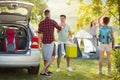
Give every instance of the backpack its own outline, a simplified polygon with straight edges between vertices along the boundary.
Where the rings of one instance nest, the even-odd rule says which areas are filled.
[[[13,29],[6,29],[5,31],[7,36],[4,40],[4,50],[8,52],[13,52],[17,50],[18,49],[18,45],[17,41],[18,43],[18,38],[15,30]]]
[[[112,42],[111,29],[111,27],[107,26],[109,27],[104,27],[104,26],[100,28],[99,33],[98,39],[99,41],[100,42],[104,44],[108,44]]]

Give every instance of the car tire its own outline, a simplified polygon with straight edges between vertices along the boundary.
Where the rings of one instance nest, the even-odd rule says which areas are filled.
[[[39,66],[34,66],[36,67],[32,67],[28,68],[28,73],[33,75],[37,75],[39,72]]]

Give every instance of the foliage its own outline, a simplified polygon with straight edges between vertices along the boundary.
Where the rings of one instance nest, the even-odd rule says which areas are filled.
[[[88,26],[88,23],[89,25],[91,21],[94,20],[98,19],[102,12],[105,7],[109,7],[109,10],[106,15],[110,17],[111,18],[111,22],[114,26],[114,24],[118,24],[119,23],[118,20],[117,16],[119,15],[118,12],[118,8],[117,7],[118,3],[116,2],[119,0],[78,0],[79,4],[77,12],[78,16],[77,22],[76,25],[78,31],[80,28],[85,28],[83,27]],[[71,2],[75,0],[68,0],[67,4],[72,5],[71,3],[73,3]]]
[[[113,64],[119,73],[120,73],[120,50],[118,49],[114,49],[116,50],[112,51],[112,58]]]
[[[111,76],[113,76],[113,80],[116,80],[120,79],[120,49],[114,49],[116,50],[112,51],[112,60],[111,58],[114,68],[116,69],[112,72]]]
[[[116,44],[120,44],[120,37],[116,37],[115,40]]]
[[[35,5],[34,6],[32,10],[31,17],[32,22],[38,23],[42,18],[43,20],[44,15],[43,17],[43,12],[47,7],[47,3],[46,5],[47,0],[24,0],[30,2],[31,2]]]
[[[120,75],[117,70],[115,70],[111,72],[110,77],[111,75],[111,80],[120,80]]]

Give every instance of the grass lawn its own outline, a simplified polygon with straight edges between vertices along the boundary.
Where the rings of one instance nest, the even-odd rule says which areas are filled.
[[[0,69],[0,80],[112,80],[110,75],[108,75],[106,74],[107,66],[108,65],[104,64],[104,66],[103,71],[104,75],[101,75],[97,74],[98,66],[98,60],[89,60],[75,59],[71,59],[71,67],[73,68],[74,72],[67,72],[66,69],[66,63],[64,58],[62,58],[61,67],[61,72],[58,73],[54,71],[56,71],[56,61],[51,65],[50,70],[54,72],[54,73],[51,78],[46,78],[42,76],[38,75],[37,76],[35,75],[31,75],[27,74],[27,73],[26,69]],[[43,66],[42,60],[41,58],[41,70]],[[106,59],[105,61],[104,63],[106,63]]]
[[[57,73],[56,71],[55,73],[56,67],[56,62],[54,62],[54,63],[51,67],[50,69],[54,72],[53,77],[49,79],[52,80],[109,80],[112,78],[108,75],[107,74],[106,72],[107,68],[106,69],[107,65],[104,64],[104,66],[103,71],[104,75],[99,75],[97,74],[98,68],[98,60],[88,60],[76,59],[72,59],[71,61],[71,65],[74,71],[75,72],[67,72],[66,69],[66,63],[64,57],[62,60],[61,68],[61,72]],[[43,80],[46,80],[44,77]],[[105,61],[106,63],[106,60]]]

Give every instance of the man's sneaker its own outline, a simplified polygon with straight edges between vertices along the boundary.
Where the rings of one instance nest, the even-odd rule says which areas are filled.
[[[67,71],[72,72],[73,71],[71,67],[67,67],[66,69]]]
[[[97,74],[102,74],[102,71],[99,70]]]
[[[47,77],[51,77],[52,76],[47,73],[41,73],[40,75]]]
[[[111,70],[112,69],[108,69],[107,72],[107,74],[110,74]]]
[[[60,68],[57,68],[56,72],[60,72]]]
[[[53,72],[49,71],[47,71],[47,74],[53,74]]]

